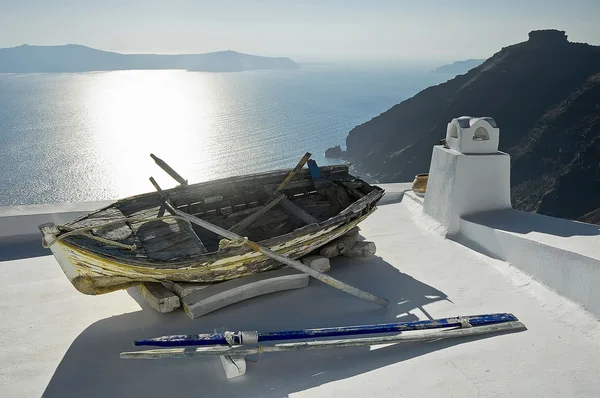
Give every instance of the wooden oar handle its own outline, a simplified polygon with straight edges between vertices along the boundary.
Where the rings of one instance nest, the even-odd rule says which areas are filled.
[[[188,185],[188,182],[164,161],[153,154],[150,154],[150,155],[157,165],[160,167],[168,174],[179,183],[183,185]]]

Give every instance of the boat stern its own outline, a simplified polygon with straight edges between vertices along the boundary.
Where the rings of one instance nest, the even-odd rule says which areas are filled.
[[[76,288],[81,291],[75,282],[76,279],[80,276],[74,263],[70,261],[70,257],[64,249],[63,244],[55,238],[60,234],[60,231],[55,224],[50,222],[50,223],[41,224],[38,227],[42,235],[42,247],[49,248],[67,277]],[[82,292],[86,294],[95,294],[83,291]]]

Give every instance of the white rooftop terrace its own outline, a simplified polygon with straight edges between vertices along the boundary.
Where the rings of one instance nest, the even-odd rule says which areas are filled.
[[[361,235],[377,244],[377,255],[367,259],[333,258],[332,276],[391,300],[386,308],[362,301],[312,279],[309,288],[272,294],[241,302],[191,321],[182,310],[163,315],[153,311],[134,289],[97,296],[85,296],[76,291],[48,251],[42,248],[35,226],[46,221],[64,222],[101,206],[97,203],[4,208],[0,212],[0,397],[135,396],[234,396],[257,397],[439,396],[600,397],[600,302],[596,287],[600,285],[600,227],[515,211],[510,208],[507,161],[501,152],[468,155],[452,148],[460,143],[451,141],[451,148],[435,147],[425,201],[407,190],[410,184],[388,184],[378,210],[361,225]],[[119,352],[134,350],[132,340],[169,334],[212,332],[216,328],[269,331],[428,319],[499,312],[513,312],[529,329],[518,333],[407,344],[265,354],[257,363],[249,361],[246,375],[228,381],[217,357],[162,360],[120,360]]]
[[[399,201],[407,184],[384,185],[389,193],[378,210],[361,225],[363,236],[377,243],[378,255],[368,259],[334,258],[331,275],[391,300],[388,308],[379,308],[312,280],[308,288],[269,295],[236,304],[192,321],[181,311],[161,315],[150,308],[133,289],[100,296],[84,296],[73,288],[52,256],[40,249],[37,237],[0,241],[0,397],[130,396],[246,396],[269,397],[296,396],[540,396],[599,396],[600,328],[597,317],[504,261],[493,259],[431,231],[434,223],[421,214],[419,201],[412,194]],[[513,312],[529,330],[513,334],[389,346],[265,354],[258,363],[248,362],[247,375],[227,381],[218,358],[158,360],[120,360],[119,352],[132,350],[133,339],[179,333],[208,332],[224,326],[236,330],[279,330],[436,318],[497,312]]]

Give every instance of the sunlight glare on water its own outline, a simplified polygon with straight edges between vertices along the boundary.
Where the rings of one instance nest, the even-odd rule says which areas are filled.
[[[356,125],[365,122],[428,85],[438,82],[444,78],[434,74],[418,74],[392,69],[355,69],[339,66],[304,66],[295,71],[260,71],[236,73],[208,73],[179,70],[147,71],[123,71],[65,74],[0,74],[0,162],[0,206],[24,204],[70,202],[119,198],[154,190],[147,178],[153,175],[164,188],[175,186],[175,182],[154,164],[148,154],[153,153],[167,162],[191,183],[231,176],[294,166],[305,152],[310,152],[320,165],[336,163],[340,160],[325,159],[324,150],[335,145],[344,145],[347,134]]]
[[[159,169],[148,168],[154,165],[148,154],[153,153],[165,160],[187,178],[201,176],[199,180],[210,180],[218,177],[221,172],[216,157],[221,141],[212,121],[218,105],[218,98],[211,98],[215,92],[214,81],[206,78],[207,74],[196,74],[192,80],[185,71],[172,71],[158,74],[153,71],[123,71],[104,74],[91,85],[86,101],[94,120],[94,147],[98,149],[100,158],[116,160],[108,171],[112,181],[118,182],[117,192],[131,191],[131,184],[138,186],[140,192],[147,188],[148,173],[155,174],[155,178],[168,186],[174,183]],[[212,151],[202,149],[212,148]]]

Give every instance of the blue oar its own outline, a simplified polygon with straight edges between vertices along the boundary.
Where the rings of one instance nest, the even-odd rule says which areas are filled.
[[[514,315],[505,313],[490,314],[407,322],[380,324],[324,328],[274,332],[260,332],[252,331],[230,332],[210,334],[176,335],[165,336],[143,340],[138,340],[133,343],[137,346],[153,346],[166,347],[189,346],[230,345],[250,344],[259,342],[292,340],[354,335],[375,334],[456,327],[480,326],[501,323],[519,321]]]

